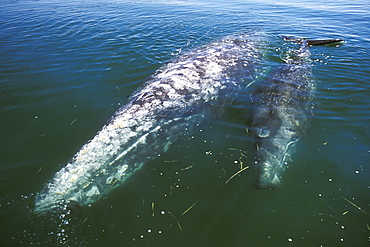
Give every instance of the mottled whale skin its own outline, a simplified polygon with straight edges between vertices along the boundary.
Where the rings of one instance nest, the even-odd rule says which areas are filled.
[[[289,55],[273,75],[259,85],[252,95],[253,103],[253,115],[250,129],[253,137],[254,161],[254,186],[259,189],[274,189],[279,186],[282,173],[286,169],[289,157],[294,151],[296,143],[304,136],[309,125],[309,119],[312,114],[315,86],[312,76],[310,53],[306,40],[302,42],[300,49]]]
[[[37,194],[34,212],[40,214],[69,205],[86,205],[94,202],[113,189],[123,183],[128,176],[138,169],[147,161],[156,157],[167,150],[170,145],[180,136],[188,135],[195,128],[196,124],[201,122],[209,116],[214,108],[231,101],[239,88],[245,87],[255,79],[256,67],[259,62],[260,56],[258,47],[261,43],[261,35],[258,31],[246,34],[230,37],[184,55],[160,69],[145,85],[130,98],[129,102],[118,110],[107,124],[89,141],[80,149],[65,167],[58,171],[41,192]]]

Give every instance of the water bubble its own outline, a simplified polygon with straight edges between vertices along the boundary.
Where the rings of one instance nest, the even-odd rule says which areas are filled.
[[[163,216],[165,213],[165,211],[162,210],[161,213]]]
[[[292,238],[288,238],[288,241],[291,242],[294,240]]]

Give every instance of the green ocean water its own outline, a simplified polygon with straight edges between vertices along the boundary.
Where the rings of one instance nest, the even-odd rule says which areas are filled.
[[[346,1],[264,1],[119,1],[8,1],[0,0],[0,172],[0,246],[368,246],[370,234],[370,141],[369,52],[370,36],[368,31],[370,4],[365,1],[350,2]],[[221,116],[212,120],[187,139],[176,141],[166,153],[148,163],[127,180],[125,184],[108,194],[104,199],[67,216],[40,216],[33,213],[35,196],[53,176],[102,127],[118,108],[126,103],[128,97],[162,66],[187,52],[228,36],[251,30],[262,30],[268,37],[263,77],[278,67],[287,50],[278,35],[288,35],[313,39],[342,38],[347,42],[339,47],[312,47],[313,74],[317,85],[315,113],[310,131],[300,142],[287,170],[284,174],[281,187],[275,191],[259,191],[252,186],[253,174],[252,169],[247,169],[227,182],[241,167],[252,165],[251,140],[246,131],[250,119],[246,96],[242,95]]]

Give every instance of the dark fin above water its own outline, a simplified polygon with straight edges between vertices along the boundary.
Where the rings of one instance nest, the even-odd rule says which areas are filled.
[[[343,44],[345,41],[342,39],[335,39],[317,40],[308,40],[301,38],[292,37],[286,36],[280,36],[283,40],[287,41],[291,41],[300,44],[305,40],[307,41],[307,45],[312,46],[317,46],[321,45],[330,46],[337,46]]]
[[[315,46],[319,45],[332,46],[332,45],[334,46],[343,44],[345,41],[342,39],[331,39],[327,40],[307,40],[307,44],[310,46]]]

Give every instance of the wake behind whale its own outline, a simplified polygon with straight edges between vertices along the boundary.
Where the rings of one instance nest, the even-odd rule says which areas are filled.
[[[94,202],[110,191],[123,183],[128,176],[138,169],[147,161],[166,151],[171,144],[180,136],[191,133],[195,126],[211,114],[212,109],[231,101],[235,96],[235,91],[246,86],[255,80],[257,66],[261,57],[258,47],[261,43],[261,35],[257,32],[251,32],[247,34],[231,37],[185,55],[164,67],[140,90],[133,95],[127,104],[120,108],[111,119],[96,135],[81,148],[64,168],[57,172],[51,180],[37,196],[34,211],[40,214],[63,207],[69,204],[85,205]]]

